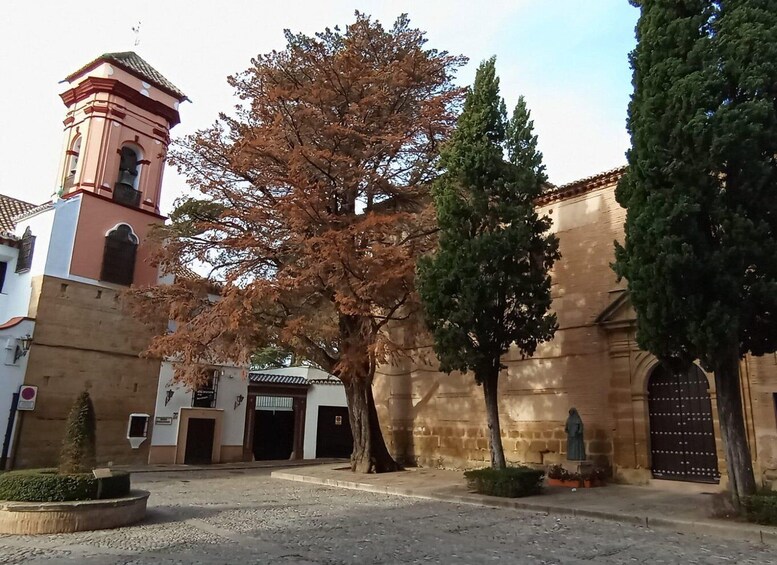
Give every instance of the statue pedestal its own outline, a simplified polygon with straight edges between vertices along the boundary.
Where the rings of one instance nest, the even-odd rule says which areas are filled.
[[[589,461],[572,461],[566,460],[559,465],[568,472],[572,474],[577,473],[581,476],[587,476],[591,474],[593,470],[593,462]]]

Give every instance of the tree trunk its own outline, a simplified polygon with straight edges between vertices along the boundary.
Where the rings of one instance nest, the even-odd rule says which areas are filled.
[[[756,493],[756,485],[752,465],[750,450],[748,445],[741,398],[739,368],[739,359],[736,353],[726,353],[715,359],[714,372],[717,394],[717,403],[722,439],[726,457],[727,469],[729,480],[729,487],[734,505],[739,508],[741,496]]]
[[[349,417],[353,438],[353,450],[351,458],[351,468],[353,472],[368,473],[378,473],[396,471],[401,468],[388,452],[380,427],[371,387],[367,379],[361,378],[354,378],[345,383],[345,389],[349,412]]]
[[[490,371],[482,380],[489,432],[489,441],[491,465],[493,469],[502,469],[506,467],[506,462],[502,443],[499,419],[498,394],[498,385],[499,369]]]

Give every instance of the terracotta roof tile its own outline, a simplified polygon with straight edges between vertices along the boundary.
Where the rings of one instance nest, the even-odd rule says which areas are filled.
[[[595,189],[615,183],[625,174],[627,167],[623,166],[606,171],[587,177],[556,187],[549,191],[544,193],[534,201],[536,205],[543,205],[555,201],[560,200],[588,192]]]
[[[185,94],[166,78],[136,53],[131,51],[123,52],[104,53],[83,67],[68,76],[66,80],[70,81],[73,78],[92,68],[99,62],[103,61],[112,63],[125,70],[154,85],[160,89],[175,97],[180,101],[188,100]]]
[[[16,222],[16,217],[31,211],[37,207],[36,205],[26,202],[4,195],[0,195],[0,232],[5,233],[10,233],[14,230]]]

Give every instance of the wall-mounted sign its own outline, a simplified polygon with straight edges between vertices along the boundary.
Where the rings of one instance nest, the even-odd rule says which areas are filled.
[[[338,416],[340,415],[336,416],[335,417],[335,425],[342,425],[342,416]]]
[[[171,425],[174,418],[170,417],[155,417],[155,425]]]
[[[17,410],[24,411],[31,411],[35,409],[35,406],[37,397],[38,387],[36,386],[24,385],[19,388],[19,394]]]

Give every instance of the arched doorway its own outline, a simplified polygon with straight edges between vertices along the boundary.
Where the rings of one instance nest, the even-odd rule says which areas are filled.
[[[719,482],[717,454],[708,381],[703,372],[694,364],[686,373],[674,373],[660,365],[651,372],[648,384],[648,398],[651,448],[651,467],[654,478],[715,483]]]

